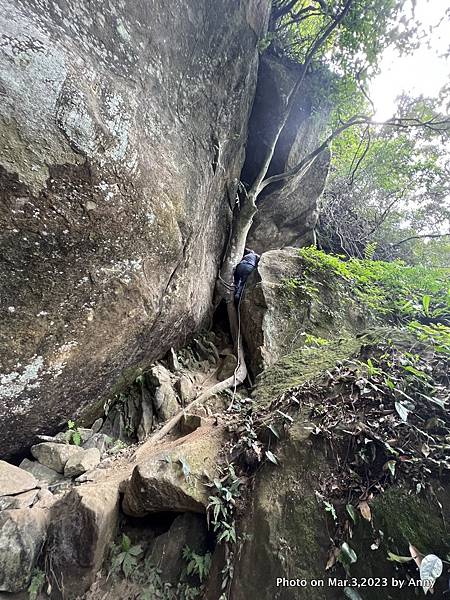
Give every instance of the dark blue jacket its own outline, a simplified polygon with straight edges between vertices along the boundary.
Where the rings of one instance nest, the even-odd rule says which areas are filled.
[[[252,266],[252,267],[256,267],[259,261],[260,257],[260,256],[253,251],[245,255],[241,261],[241,263],[246,263]]]

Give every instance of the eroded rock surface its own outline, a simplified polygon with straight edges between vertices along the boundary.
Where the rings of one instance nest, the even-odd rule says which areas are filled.
[[[2,307],[0,314],[2,357],[0,372],[0,419],[9,426],[0,433],[0,456],[9,457],[29,446],[35,433],[51,433],[89,403],[101,397],[123,376],[127,379],[138,364],[150,364],[173,346],[177,347],[204,322],[211,308],[211,297],[230,218],[230,203],[242,165],[247,123],[254,92],[257,67],[257,42],[264,30],[270,4],[269,0],[199,2],[154,0],[149,4],[130,0],[69,4],[60,0],[44,3],[19,0],[1,0],[0,111],[0,198]]]
[[[185,547],[189,548],[198,555],[204,555],[207,550],[207,527],[205,517],[194,513],[186,513],[176,518],[168,531],[157,537],[152,545],[148,560],[150,564],[160,569],[161,573],[161,580],[175,585],[179,581],[185,567],[186,562],[183,558],[182,553]]]
[[[70,457],[64,467],[64,475],[67,477],[75,477],[95,468],[99,464],[101,456],[98,448],[90,448],[74,455],[75,456]]]
[[[23,508],[14,510],[7,510],[0,512],[0,591],[18,592],[24,589],[28,584],[35,564],[45,540],[48,521],[47,513],[43,510],[38,508]]]
[[[48,546],[52,549],[50,559],[52,563],[53,584],[55,590],[60,589],[63,584],[67,591],[64,598],[73,598],[83,593],[92,583],[114,538],[118,514],[118,487],[113,484],[104,483],[95,485],[85,485],[73,489],[50,509],[51,523],[48,534],[49,539]]]
[[[43,465],[59,473],[63,473],[67,461],[72,457],[83,454],[83,450],[79,447],[74,445],[62,444],[51,442],[43,442],[43,443],[35,445],[31,448],[32,455]]]
[[[205,512],[210,491],[204,484],[205,480],[205,471],[211,478],[216,471],[218,458],[224,442],[224,430],[218,427],[205,426],[197,429],[189,435],[181,439],[169,449],[151,456],[151,459],[143,459],[135,468],[124,494],[123,508],[126,514],[133,516],[142,516],[149,513],[168,511],[177,512],[189,511],[194,512]]]
[[[0,497],[3,496],[13,495],[28,491],[38,487],[38,482],[33,474],[27,472],[22,469],[8,463],[4,461],[0,461]]]
[[[340,600],[344,597],[341,589],[328,583],[328,577],[346,578],[344,570],[325,570],[329,555],[329,536],[325,522],[327,514],[315,495],[321,482],[335,475],[336,463],[320,437],[311,435],[311,424],[300,419],[292,426],[288,437],[277,451],[282,466],[266,465],[258,476],[247,511],[240,525],[245,540],[236,565],[231,597],[235,600],[244,600],[255,597],[267,600],[277,597],[287,600]],[[399,483],[370,501],[373,520],[370,524],[357,513],[351,543],[358,558],[351,568],[351,576],[358,578],[387,577],[386,596],[380,596],[380,587],[365,587],[364,596],[368,600],[377,600],[381,597],[390,597],[400,600],[410,600],[416,597],[414,587],[405,586],[402,590],[391,587],[391,578],[404,578],[395,563],[387,559],[387,550],[406,556],[410,553],[407,544],[411,543],[425,553],[432,552],[444,557],[449,549],[449,540],[442,519],[448,519],[450,487],[447,479],[441,486],[439,482],[432,483],[437,497],[416,496]],[[276,585],[279,577],[304,579],[309,582],[313,579],[324,580],[324,587],[281,587]],[[338,438],[334,440],[336,454],[343,459],[347,450],[347,441],[341,443]],[[370,547],[379,534],[380,529],[383,533],[380,549]],[[439,591],[445,589],[448,581],[443,577],[435,584]]]

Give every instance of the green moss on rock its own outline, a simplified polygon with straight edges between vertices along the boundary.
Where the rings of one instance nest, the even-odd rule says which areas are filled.
[[[316,377],[326,370],[334,367],[338,361],[347,359],[361,348],[363,338],[342,338],[319,347],[306,347],[298,349],[283,357],[271,367],[267,369],[258,377],[253,396],[260,404],[265,404],[288,390]]]

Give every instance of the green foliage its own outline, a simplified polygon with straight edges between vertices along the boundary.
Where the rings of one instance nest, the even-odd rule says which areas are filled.
[[[269,47],[272,42],[274,37],[272,32],[269,32],[262,38],[258,41],[258,43],[257,47],[259,52],[262,53]]]
[[[127,580],[127,585],[133,596],[142,600],[190,600],[199,599],[203,592],[203,584],[208,574],[211,562],[211,554],[199,555],[187,547],[182,550],[182,554],[188,565],[180,573],[179,583],[175,586],[163,580],[160,569],[153,563],[152,554],[148,551],[151,546],[143,541],[143,545],[133,544],[129,537],[123,533],[119,542],[112,545],[109,565],[106,569],[107,580],[112,579],[112,585],[122,585],[123,579]],[[196,575],[199,580],[199,586],[193,586],[186,578],[191,575]]]
[[[28,596],[29,600],[36,600],[41,592],[45,582],[45,573],[40,570],[35,568],[32,573],[32,577],[29,586],[27,590],[28,592]]]
[[[182,555],[183,559],[187,562],[186,571],[187,575],[196,575],[199,579],[202,584],[208,576],[211,565],[211,553],[207,553],[204,555],[200,555],[196,553],[190,548],[188,546],[184,546]]]
[[[363,125],[347,129],[332,142],[332,167],[322,202],[318,234],[321,246],[327,250],[361,258],[402,259],[413,264],[438,265],[449,266],[448,237],[434,239],[414,237],[429,234],[441,234],[450,231],[450,207],[448,201],[450,186],[446,156],[448,152],[444,134],[440,131],[432,132],[426,129],[416,128],[396,130],[391,127],[378,127]],[[397,116],[408,119],[415,118],[423,120],[433,112],[433,101],[404,99]],[[370,113],[369,106],[355,110],[349,93],[350,101],[345,97],[335,99],[339,106],[345,107],[338,118],[347,118],[356,112]]]
[[[408,325],[410,330],[414,332],[421,341],[429,343],[434,347],[436,351],[445,354],[450,355],[450,327],[440,323],[436,324],[432,323],[428,325],[414,321]]]
[[[66,438],[69,443],[78,446],[82,445],[81,444],[81,436],[77,426],[75,422],[71,420],[70,419],[67,423],[68,428],[66,432]]]
[[[108,576],[112,574],[117,574],[121,571],[126,578],[129,578],[136,569],[138,564],[138,561],[142,553],[142,547],[139,545],[132,546],[130,538],[123,533],[120,545],[113,545],[112,553],[111,566],[110,572]]]
[[[413,35],[414,24],[410,21],[401,33],[395,22],[397,16],[403,4],[403,0],[368,0],[363,3],[354,2],[340,26],[333,34],[315,58],[315,62],[322,61],[326,62],[342,73],[347,73],[352,70],[360,69],[362,65],[375,67],[381,51],[386,47],[395,43],[404,51],[414,46],[417,38]],[[281,9],[289,4],[288,0],[274,0],[274,15],[282,14],[273,27],[278,49],[299,62],[303,62],[307,52],[313,42],[329,24],[335,15],[341,11],[344,3],[339,0],[329,0],[325,2],[311,2],[307,0],[300,0],[287,12]]]
[[[331,502],[324,500],[326,501],[323,501],[325,507],[325,511],[330,513],[334,521],[337,521],[337,516],[335,508],[332,503],[329,503]]]
[[[236,499],[240,497],[241,491],[241,480],[236,475],[233,465],[229,464],[226,469],[222,479],[214,479],[212,485],[216,494],[209,497],[209,503],[207,507],[207,522],[213,526],[213,530],[217,535],[217,541],[236,542],[236,534],[234,518]]]
[[[305,264],[305,274],[310,276],[314,273],[332,274],[342,279],[351,286],[352,291],[367,308],[376,316],[381,316],[393,322],[407,323],[420,319],[434,318],[440,320],[444,323],[450,321],[450,292],[448,288],[450,272],[449,268],[431,268],[407,265],[401,262],[387,262],[353,258],[346,261],[341,257],[325,253],[313,247],[299,249],[300,254]]]
[[[319,290],[317,286],[314,281],[307,277],[299,278],[292,277],[290,278],[283,278],[281,282],[283,289],[289,298],[289,303],[293,302],[294,299],[297,294],[301,293],[307,298],[311,300],[319,296]]]
[[[338,553],[337,559],[343,566],[347,573],[351,572],[350,571],[350,566],[357,561],[357,556],[355,552],[349,545],[347,542],[343,542],[341,546],[339,554]]]
[[[185,582],[179,582],[176,588],[169,583],[162,580],[161,575],[161,570],[150,564],[147,558],[141,568],[136,569],[132,575],[133,580],[138,584],[141,591],[139,595],[139,600],[190,600],[199,599],[202,594],[202,587],[194,587]]]
[[[128,445],[124,442],[123,441],[118,439],[119,440],[115,440],[113,446],[108,450],[108,454],[113,455],[117,454],[118,453],[124,449],[128,447]]]
[[[319,336],[316,336],[312,334],[304,333],[305,334],[301,334],[304,336],[305,346],[317,347],[321,347],[327,345],[330,341],[326,339]]]

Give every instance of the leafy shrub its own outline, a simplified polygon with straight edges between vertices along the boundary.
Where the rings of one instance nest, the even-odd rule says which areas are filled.
[[[306,278],[319,274],[326,275],[332,274],[350,284],[354,293],[359,299],[372,313],[397,323],[407,323],[415,320],[424,322],[439,321],[445,324],[450,322],[450,292],[449,288],[450,268],[433,268],[418,266],[410,266],[400,261],[390,262],[353,258],[345,260],[340,256],[326,253],[313,247],[299,249],[300,255],[304,262]]]
[[[34,569],[33,571],[31,580],[28,589],[28,596],[29,600],[36,600],[41,592],[45,582],[45,573],[38,569]]]

